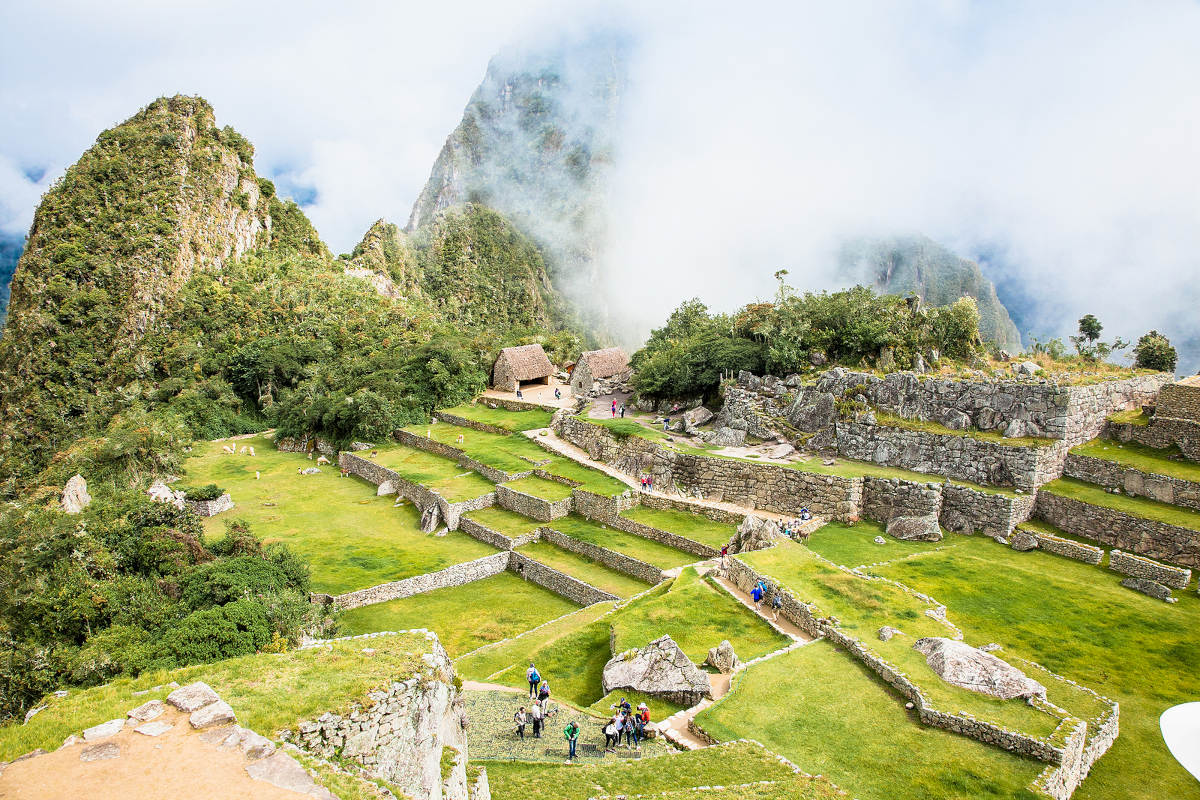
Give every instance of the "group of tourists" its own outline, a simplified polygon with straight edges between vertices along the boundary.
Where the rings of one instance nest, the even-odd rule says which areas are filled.
[[[545,725],[551,717],[555,715],[556,711],[550,708],[550,689],[548,681],[543,681],[532,661],[527,670],[527,679],[529,683],[529,695],[531,703],[528,713],[523,705],[514,715],[515,732],[522,741],[525,737],[525,728],[527,724],[532,724],[532,737],[540,739]]]
[[[624,418],[626,411],[626,407],[623,402],[618,406],[616,398],[612,398],[610,406],[612,417],[617,419],[617,417]]]
[[[640,740],[645,737],[645,729],[650,720],[649,710],[645,703],[640,703],[635,711],[625,698],[621,698],[620,702],[612,707],[615,711],[603,726],[605,737],[605,752],[615,752],[624,735],[626,748],[640,750]]]
[[[762,601],[770,594],[770,602],[774,617],[774,621],[778,621],[780,611],[782,607],[782,594],[778,588],[772,590],[765,581],[759,580],[751,591],[751,597],[754,602],[754,607],[756,611],[760,611]]]
[[[806,530],[803,523],[810,521],[813,517],[807,506],[801,509],[799,517],[784,521],[781,527],[783,535],[801,542],[807,541],[811,531]]]
[[[653,476],[649,474],[643,474],[641,477],[641,487],[643,492],[652,492],[654,481]]]

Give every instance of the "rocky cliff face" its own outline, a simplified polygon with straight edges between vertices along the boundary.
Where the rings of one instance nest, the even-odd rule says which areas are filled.
[[[850,282],[871,286],[883,294],[916,294],[928,305],[938,306],[950,304],[967,294],[976,299],[980,315],[980,331],[984,338],[1014,353],[1021,350],[1020,335],[1007,310],[998,298],[993,284],[985,278],[977,263],[959,257],[937,242],[922,236],[897,236],[887,238],[855,240],[846,244],[841,251],[837,273]]]

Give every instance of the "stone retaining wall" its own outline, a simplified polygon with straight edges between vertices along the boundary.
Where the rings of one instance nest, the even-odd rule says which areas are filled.
[[[1029,519],[1034,509],[1036,495],[1032,493],[1013,496],[982,491],[968,487],[944,483],[942,487],[942,504],[940,524],[948,530],[960,533],[980,532],[989,536],[1008,536],[1017,525]]]
[[[1064,470],[1065,475],[1093,484],[1122,490],[1126,494],[1145,497],[1173,505],[1200,510],[1200,483],[1136,469],[1105,459],[1069,453]]]
[[[1069,533],[1098,541],[1103,544],[1157,559],[1161,559],[1188,567],[1200,567],[1200,532],[1134,516],[1115,510],[1052,494],[1043,490],[1038,493],[1035,510],[1037,517]]]
[[[862,493],[862,516],[886,525],[894,516],[939,516],[943,503],[942,485],[933,483],[916,483],[911,481],[896,479],[864,478]]]
[[[702,558],[712,558],[720,555],[719,550],[699,542],[623,517],[619,516],[606,524],[618,530],[658,542]],[[734,534],[731,530],[731,539]]]
[[[504,484],[498,484],[496,494],[497,502],[501,507],[534,519],[541,522],[548,522],[565,516],[571,512],[573,498],[569,497],[560,500],[550,501],[512,489]]]
[[[1159,563],[1150,559],[1113,549],[1110,553],[1109,568],[1117,572],[1134,577],[1152,580],[1175,589],[1184,589],[1190,580],[1192,570]]]
[[[535,561],[518,552],[512,551],[501,555],[511,557],[508,566],[509,570],[536,584],[585,607],[599,602],[619,600],[616,596],[603,591],[573,577]]]
[[[536,532],[522,537],[511,537],[490,528],[474,520],[464,516],[460,521],[459,530],[476,539],[503,550],[511,550],[537,539]]]
[[[465,584],[491,577],[508,569],[510,552],[505,551],[448,567],[444,569],[336,596],[332,599],[336,609],[343,610],[408,597],[436,590]]]
[[[1103,558],[1104,550],[1096,546],[1077,542],[1030,528],[1023,528],[1022,531],[1029,534],[1035,538],[1038,544],[1038,548],[1047,552],[1097,566]]]
[[[540,538],[565,550],[571,551],[649,584],[656,585],[664,580],[662,570],[650,564],[612,550],[573,538],[551,527],[545,526],[539,529]]]
[[[660,510],[672,510],[698,514],[718,523],[740,525],[745,515],[680,499],[669,498],[646,493],[639,495],[639,504],[648,508]]]
[[[397,441],[402,444],[451,459],[463,467],[477,472],[490,481],[497,483],[527,477],[532,474],[535,465],[531,464],[529,470],[509,474],[473,459],[460,450],[431,438],[417,435],[399,429],[394,434]]]
[[[575,488],[572,495],[573,503],[573,510],[586,518],[610,524],[624,511],[631,509],[638,505],[638,499],[633,493],[631,489],[619,495],[611,496],[600,495],[580,488]]]
[[[443,411],[434,412],[433,417],[442,422],[452,425],[482,432],[497,434],[507,436],[514,432],[505,428],[474,420],[456,415]]]
[[[300,437],[277,437],[273,439],[276,449],[283,452],[308,453],[315,451],[330,458],[335,458],[339,451],[331,442],[319,437],[304,436]]]
[[[540,410],[553,412],[560,409],[555,406],[547,406],[527,401],[514,399],[502,398],[485,395],[479,398],[477,402],[489,407],[497,407],[512,411]]]
[[[377,486],[387,481],[396,486],[398,495],[411,501],[423,513],[431,506],[437,506],[440,519],[449,530],[458,530],[463,514],[496,505],[497,493],[489,493],[476,498],[452,503],[437,492],[407,478],[367,458],[344,451],[339,456],[339,466],[351,474],[360,477]]]
[[[1103,437],[1122,442],[1132,441],[1151,448],[1162,449],[1177,446],[1186,457],[1193,461],[1200,461],[1200,424],[1191,421],[1154,416],[1147,425],[1108,422],[1103,432]]]
[[[186,506],[196,514],[203,517],[210,517],[233,508],[234,504],[229,493],[224,493],[217,498],[210,500],[185,500]]]

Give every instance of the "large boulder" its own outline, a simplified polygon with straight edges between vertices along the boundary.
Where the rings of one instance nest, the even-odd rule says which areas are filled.
[[[182,511],[186,504],[186,494],[182,491],[173,491],[161,480],[156,480],[149,488],[147,493],[152,501],[171,505]]]
[[[894,517],[887,523],[886,530],[887,534],[897,539],[909,541],[939,541],[943,538],[937,515],[930,514],[928,515],[913,516],[903,515]]]
[[[710,443],[722,447],[737,447],[743,445],[746,437],[746,431],[726,427],[716,431],[706,440]]]
[[[938,637],[925,637],[917,640],[913,647],[924,655],[927,663],[934,673],[950,684],[973,691],[1004,699],[1039,697],[1045,699],[1045,687],[1008,663],[995,656],[957,640]]]
[[[63,511],[69,514],[75,514],[79,513],[90,504],[92,498],[88,492],[85,479],[81,475],[76,474],[66,482],[61,500],[61,506]]]
[[[1031,361],[1025,361],[1018,363],[1012,364],[1011,368],[1016,374],[1026,376],[1034,376],[1043,369],[1036,363]]]
[[[723,640],[718,646],[710,649],[705,663],[725,674],[731,673],[736,670],[740,662],[729,640]]]
[[[737,529],[735,534],[729,542],[729,550],[733,553],[739,553],[765,549],[774,546],[779,539],[784,538],[779,524],[773,520],[760,518],[754,515],[747,515]]]
[[[613,657],[605,666],[602,673],[602,689],[604,694],[619,690],[636,691],[663,698],[678,705],[689,707],[712,695],[708,676],[689,659],[670,636],[664,635],[642,648],[629,650]]]
[[[1010,548],[1019,551],[1028,551],[1038,547],[1038,541],[1032,534],[1018,529],[1013,531],[1008,539]]]
[[[801,393],[787,410],[787,420],[800,431],[810,433],[820,431],[833,423],[836,416],[835,398],[832,393],[813,390],[809,390]]]
[[[703,425],[712,420],[714,416],[713,412],[703,406],[701,406],[688,411],[683,414],[683,420],[688,427],[698,427]]]

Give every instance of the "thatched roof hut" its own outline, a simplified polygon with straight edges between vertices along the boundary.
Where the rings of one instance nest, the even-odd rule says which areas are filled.
[[[577,395],[583,395],[593,390],[597,380],[624,377],[629,371],[629,358],[621,348],[613,347],[604,349],[584,352],[572,372],[570,381],[573,393]]]
[[[494,365],[492,380],[493,388],[502,391],[514,392],[524,383],[548,383],[554,368],[540,343],[502,349]]]

